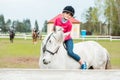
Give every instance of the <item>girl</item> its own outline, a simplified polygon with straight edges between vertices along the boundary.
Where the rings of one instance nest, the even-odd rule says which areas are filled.
[[[83,62],[80,57],[81,56],[79,56],[73,52],[73,41],[71,37],[70,33],[72,29],[72,24],[69,19],[73,17],[75,12],[74,8],[71,6],[67,6],[63,9],[62,16],[62,17],[57,18],[54,23],[54,29],[52,30],[55,30],[55,26],[59,26],[63,28],[64,35],[65,37],[64,42],[66,46],[68,54],[68,55],[80,63],[81,67],[81,69],[86,69],[86,64],[84,63]]]

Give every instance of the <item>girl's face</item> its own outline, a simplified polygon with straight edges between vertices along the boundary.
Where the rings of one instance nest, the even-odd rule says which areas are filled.
[[[63,14],[63,18],[65,18],[67,20],[71,18],[71,16],[72,18],[71,13],[67,12],[63,12],[65,13],[61,13]]]

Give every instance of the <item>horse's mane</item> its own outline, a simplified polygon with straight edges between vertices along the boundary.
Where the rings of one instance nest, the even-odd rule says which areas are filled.
[[[45,44],[48,38],[52,33],[49,33],[51,34],[46,35],[42,42],[42,45]]]

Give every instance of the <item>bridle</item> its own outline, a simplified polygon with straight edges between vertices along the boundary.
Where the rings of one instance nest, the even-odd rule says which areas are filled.
[[[53,34],[53,33],[51,33],[46,42],[46,43],[43,47],[43,54],[45,51],[48,52],[53,55],[58,52],[58,51],[60,47],[60,45],[55,52],[49,51],[51,50],[46,49],[46,46],[51,36],[53,36],[55,38],[53,39],[57,39],[55,37]]]

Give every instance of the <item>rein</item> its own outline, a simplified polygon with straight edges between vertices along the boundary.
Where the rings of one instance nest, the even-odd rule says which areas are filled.
[[[46,46],[51,36],[53,36],[55,38],[56,40],[55,36],[52,35],[54,34],[52,33],[51,33],[46,42],[46,43],[43,48],[43,54],[45,51],[48,52],[53,55],[58,52],[58,51],[60,47],[59,46],[55,52],[53,52],[51,51],[46,49]]]

